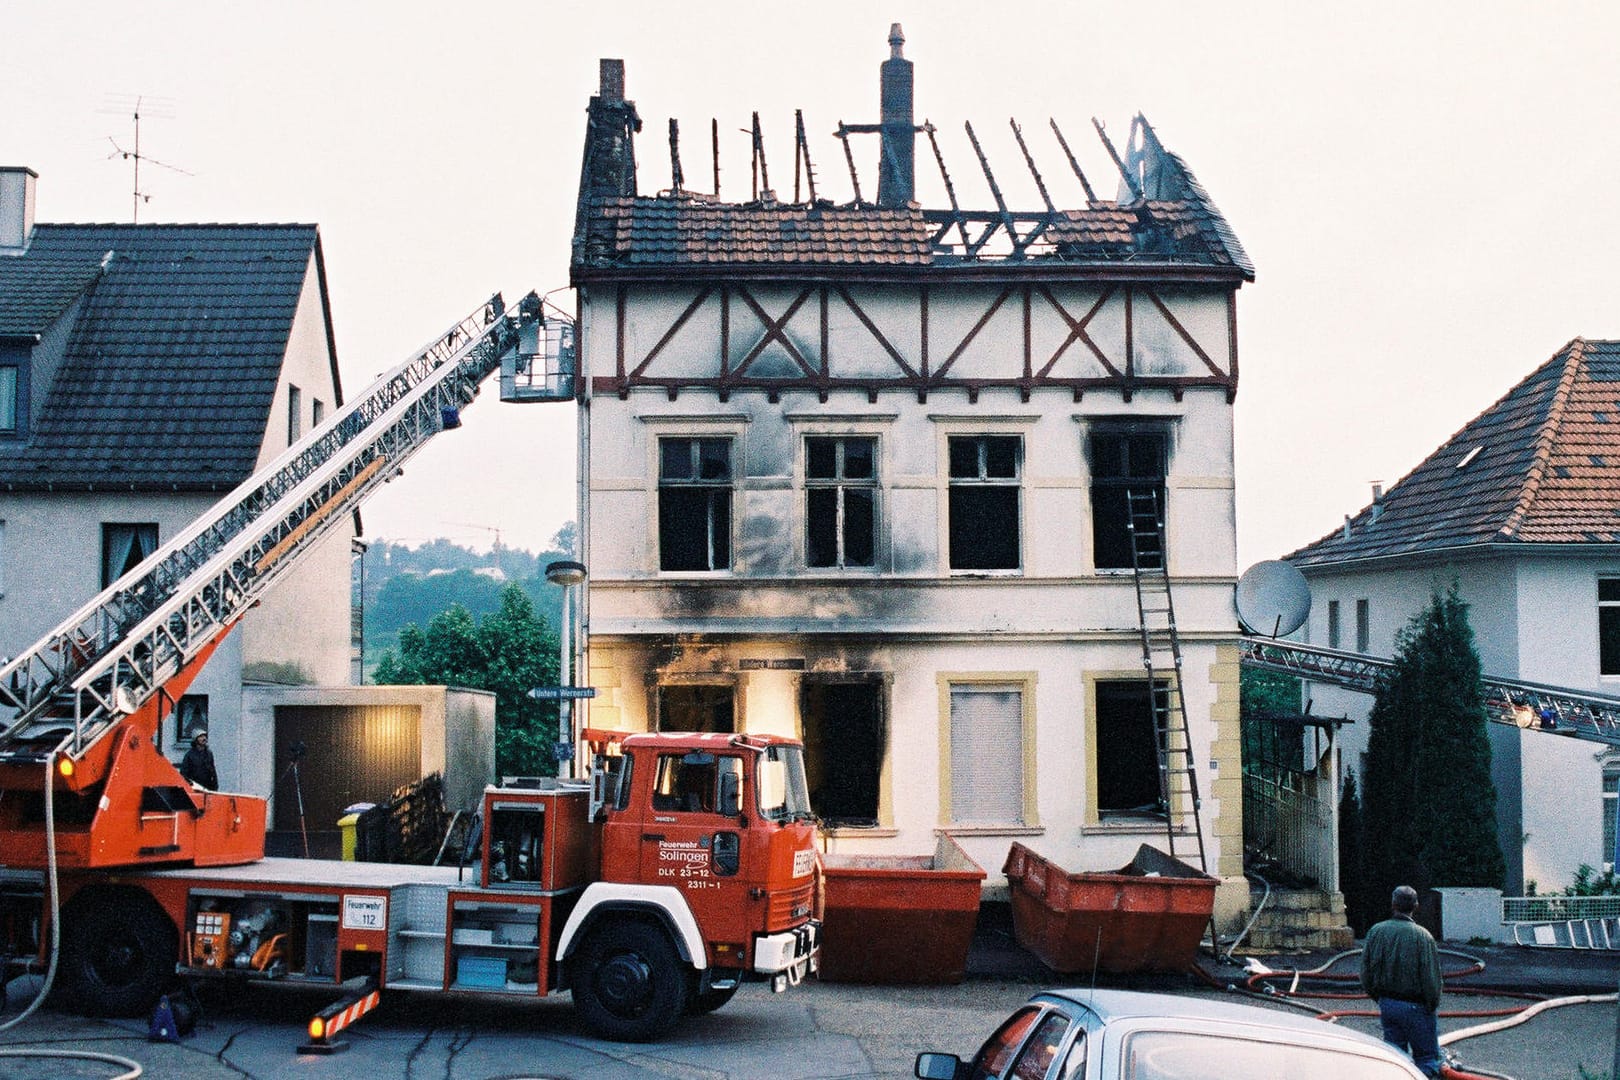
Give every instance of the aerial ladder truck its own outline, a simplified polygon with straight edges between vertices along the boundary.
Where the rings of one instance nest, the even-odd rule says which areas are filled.
[[[812,823],[800,744],[776,737],[595,733],[591,779],[485,789],[478,830],[463,856],[475,869],[265,858],[266,799],[191,786],[156,746],[161,723],[228,633],[279,578],[438,432],[455,426],[485,379],[500,368],[504,391],[540,373],[573,393],[571,325],[548,319],[533,292],[509,312],[498,294],[376,382],[0,671],[0,929],[13,970],[47,963],[68,1003],[91,1014],[140,1015],[179,975],[280,981],[349,991],[344,1008],[311,1024],[318,1045],[337,1016],[351,1018],[391,989],[536,997],[567,988],[587,1027],[606,1038],[650,1039],[687,1013],[718,1008],[746,977],[763,977],[780,991],[815,968],[819,946]]]

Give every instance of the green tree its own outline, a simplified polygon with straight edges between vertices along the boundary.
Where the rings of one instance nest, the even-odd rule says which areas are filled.
[[[558,673],[558,639],[521,585],[513,583],[501,590],[499,608],[478,620],[459,602],[431,618],[425,631],[410,623],[400,631],[398,649],[385,652],[374,674],[379,684],[441,684],[493,691],[496,696],[496,770],[498,775],[555,775],[556,761],[551,749],[559,739],[556,704],[532,701],[526,694],[532,687],[556,684]]]
[[[1369,720],[1370,732],[1362,801],[1365,869],[1360,883],[1366,910],[1380,912],[1393,886],[1404,883],[1422,889],[1437,885],[1501,887],[1506,868],[1496,835],[1495,796],[1480,677],[1481,668],[1464,603],[1454,583],[1446,593],[1434,592],[1428,606],[1401,631],[1392,668],[1381,680]]]

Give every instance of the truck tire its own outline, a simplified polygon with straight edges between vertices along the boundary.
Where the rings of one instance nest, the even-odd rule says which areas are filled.
[[[738,990],[738,985],[734,984],[728,987],[697,992],[693,994],[687,1011],[693,1015],[707,1014],[721,1008],[731,1000]]]
[[[139,1017],[151,1012],[176,968],[178,937],[172,922],[145,892],[106,889],[77,897],[63,913],[61,964],[58,972],[72,1006],[88,1016]]]
[[[609,923],[594,930],[570,960],[570,989],[585,1026],[597,1036],[615,1041],[644,1042],[666,1031],[686,1012],[689,995],[689,975],[664,930],[642,922],[621,921]]]

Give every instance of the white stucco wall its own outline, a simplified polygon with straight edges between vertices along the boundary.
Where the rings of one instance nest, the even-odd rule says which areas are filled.
[[[309,682],[323,685],[342,684],[350,680],[350,543],[355,535],[353,514],[343,514],[331,522],[328,534],[285,574],[244,622],[243,658],[251,676],[257,664],[294,665]],[[268,464],[288,448],[289,385],[301,389],[299,433],[306,436],[313,428],[314,401],[322,402],[326,419],[336,413],[338,396],[315,262],[312,254],[290,333],[287,352],[261,446],[258,467]]]

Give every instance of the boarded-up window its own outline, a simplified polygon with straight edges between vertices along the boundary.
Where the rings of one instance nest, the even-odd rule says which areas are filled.
[[[1024,820],[1024,773],[1023,688],[1016,685],[957,684],[950,688],[950,820],[958,824],[1019,824]]]

